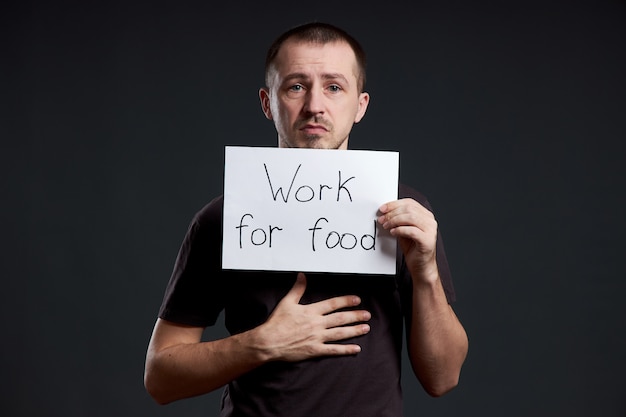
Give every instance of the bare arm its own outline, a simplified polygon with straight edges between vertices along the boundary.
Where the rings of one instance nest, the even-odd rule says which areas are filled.
[[[407,337],[409,356],[414,372],[426,391],[433,396],[443,395],[457,385],[461,368],[468,350],[468,340],[464,329],[446,298],[437,268],[435,251],[437,235],[437,224],[432,213],[413,199],[402,199],[383,205],[380,210],[379,222],[397,238],[405,257],[413,281],[413,306],[411,326]]]
[[[265,363],[278,360],[297,361],[323,355],[347,355],[359,353],[359,345],[326,343],[363,335],[369,331],[368,324],[354,324],[369,320],[371,314],[365,310],[336,311],[345,308],[360,305],[360,299],[355,296],[341,296],[306,305],[298,304],[306,288],[306,277],[300,273],[294,286],[278,305],[265,323],[246,332],[213,341],[201,342],[203,328],[179,325],[160,319],[156,322],[147,352],[144,382],[147,390],[157,402],[162,404],[210,392]]]

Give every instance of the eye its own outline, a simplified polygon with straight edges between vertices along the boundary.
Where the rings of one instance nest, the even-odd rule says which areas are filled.
[[[342,89],[339,85],[333,84],[328,87],[329,91],[334,92],[338,92],[342,90]]]
[[[303,86],[299,84],[296,84],[289,87],[289,91],[295,92],[299,92],[303,90]]]

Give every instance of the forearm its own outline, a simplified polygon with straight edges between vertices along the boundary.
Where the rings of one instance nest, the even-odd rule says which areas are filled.
[[[443,395],[457,385],[461,368],[466,356],[468,348],[468,341],[466,333],[451,307],[448,303],[438,274],[431,281],[413,279],[413,306],[411,326],[409,330],[409,355],[414,372],[427,392],[433,396]]]
[[[165,404],[174,401],[207,393],[215,390],[264,363],[266,359],[255,347],[251,331],[222,339],[206,342],[192,342],[185,341],[167,346],[161,346],[157,339],[148,349],[144,379],[145,386],[152,397],[160,404]]]
[[[360,346],[350,343],[332,343],[337,341],[354,338],[369,332],[369,325],[362,323],[370,319],[371,314],[364,310],[344,310],[358,305],[362,302],[358,297],[351,295],[335,297],[310,304],[299,304],[306,287],[306,277],[300,273],[291,290],[278,304],[266,322],[248,331],[222,339],[201,343],[203,328],[176,324],[162,319],[157,320],[148,348],[144,381],[147,390],[158,403],[167,403],[180,399],[203,394],[214,390],[265,363],[275,361],[299,361],[320,356],[343,355],[353,355],[360,352]]]
[[[461,367],[465,359],[468,347],[468,343],[466,333],[447,301],[438,271],[436,252],[438,237],[438,225],[432,212],[411,198],[406,198],[384,204],[378,209],[381,213],[377,221],[393,235],[397,237],[413,282],[411,322],[407,338],[409,355],[414,372],[428,393],[434,396],[442,395],[457,385]]]

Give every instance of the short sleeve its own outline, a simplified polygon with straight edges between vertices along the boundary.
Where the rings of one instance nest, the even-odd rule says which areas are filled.
[[[165,320],[187,325],[204,327],[213,325],[223,308],[223,297],[224,283],[222,278],[221,261],[222,222],[223,197],[217,197],[196,214],[190,224],[177,256],[172,274],[167,286],[162,304],[159,311],[159,317]]]

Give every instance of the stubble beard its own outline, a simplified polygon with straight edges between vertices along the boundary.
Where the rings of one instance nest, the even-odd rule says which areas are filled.
[[[315,117],[311,119],[301,120],[294,125],[294,130],[299,137],[294,140],[285,139],[281,138],[281,147],[294,148],[327,149],[338,149],[346,142],[347,138],[339,139],[332,137],[333,133],[333,125],[324,119]],[[314,134],[303,134],[299,129],[309,123],[321,124],[327,130],[326,135]],[[329,142],[323,142],[330,135]]]
[[[304,135],[301,137],[305,140],[299,140],[294,141],[286,140],[281,138],[280,143],[282,148],[297,148],[320,149],[338,149],[346,142],[347,138],[340,140],[332,140],[330,143],[324,142],[324,136],[315,134],[316,135]]]

